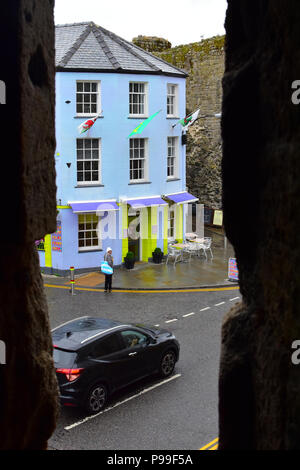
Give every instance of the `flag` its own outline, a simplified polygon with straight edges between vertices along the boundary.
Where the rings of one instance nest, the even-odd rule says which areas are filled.
[[[128,137],[128,138],[136,134],[140,134],[143,130],[156,115],[162,111],[160,109],[159,111],[155,113],[148,118],[137,126],[131,133]]]
[[[195,112],[188,116],[178,121],[173,127],[179,123],[182,125],[183,129],[183,130],[187,130],[189,126],[190,126],[197,120],[200,110],[201,109],[199,109],[195,111]]]
[[[91,118],[87,120],[78,126],[79,135],[87,131],[93,126],[95,122],[98,118],[101,115],[99,114],[92,118]]]

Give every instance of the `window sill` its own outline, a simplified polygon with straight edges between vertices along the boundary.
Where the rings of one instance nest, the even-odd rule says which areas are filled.
[[[75,114],[74,119],[79,119],[92,118],[96,116],[97,114],[98,113],[94,113],[92,114],[76,115]],[[102,115],[100,116],[97,117],[99,118],[104,118],[104,116]]]
[[[132,182],[128,183],[128,185],[132,185],[143,184],[150,184],[153,182],[147,181],[135,181],[137,182]]]
[[[93,252],[101,252],[104,250],[101,248],[96,248],[96,249],[80,250],[78,250],[78,254],[88,253]]]
[[[175,177],[173,178],[167,178],[166,182],[176,181],[180,181],[182,179]]]
[[[129,114],[128,119],[146,119],[150,116],[144,115],[130,115]]]
[[[180,117],[178,116],[173,116],[169,115],[169,117],[167,114],[166,119],[178,119],[179,121]]]
[[[95,183],[97,184],[79,184],[73,187],[76,188],[80,188],[95,187],[104,187],[104,185],[99,183]]]

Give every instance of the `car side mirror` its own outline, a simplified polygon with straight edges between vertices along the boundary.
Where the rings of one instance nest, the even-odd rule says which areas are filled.
[[[156,339],[151,337],[148,337],[147,341],[147,345],[151,344],[155,344],[156,343]]]

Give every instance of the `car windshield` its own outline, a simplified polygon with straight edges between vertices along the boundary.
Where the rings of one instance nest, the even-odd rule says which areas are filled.
[[[55,366],[59,365],[61,367],[68,368],[72,368],[73,365],[75,361],[76,355],[76,353],[72,351],[67,351],[56,348],[53,348],[53,357],[55,365]]]

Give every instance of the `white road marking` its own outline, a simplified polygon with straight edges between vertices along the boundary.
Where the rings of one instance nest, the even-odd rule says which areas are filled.
[[[153,326],[158,327],[161,325],[158,324]]]
[[[210,309],[210,307],[206,307],[202,309],[201,308],[200,312],[205,311],[209,309]]]
[[[173,319],[171,320],[165,321],[165,323],[169,323],[174,322],[179,320],[177,319]]]
[[[224,300],[223,302],[222,302],[215,304],[215,306],[219,306],[225,304]]]
[[[181,377],[181,374],[177,374],[159,383],[147,388],[136,394],[120,402],[119,402],[112,406],[107,408],[100,412],[91,416],[89,416],[77,422],[65,427],[64,430],[69,430],[74,428],[90,420],[95,418],[100,415],[113,409],[125,403],[146,393],[156,388],[177,378]]]
[[[236,297],[231,299],[228,301],[232,301],[240,299],[240,297]]]
[[[182,317],[185,317],[183,318],[188,317],[192,315],[195,315],[194,311],[193,313],[192,311],[191,313],[183,315]]]

